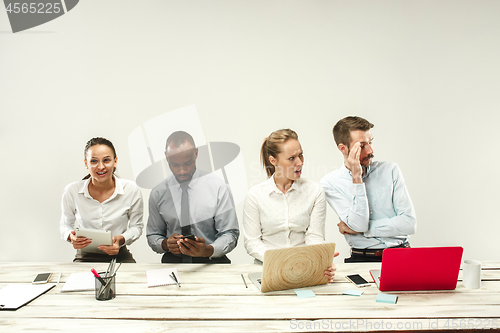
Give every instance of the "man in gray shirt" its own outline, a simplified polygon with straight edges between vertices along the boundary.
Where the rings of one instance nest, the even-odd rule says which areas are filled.
[[[196,169],[196,160],[198,156],[198,150],[191,135],[182,131],[176,131],[167,138],[165,155],[172,174],[161,183],[152,189],[149,200],[149,216],[147,226],[147,238],[149,246],[157,253],[164,253],[161,263],[231,263],[226,255],[236,247],[239,234],[238,223],[229,187],[222,179],[215,174]],[[190,235],[194,237],[184,238]]]

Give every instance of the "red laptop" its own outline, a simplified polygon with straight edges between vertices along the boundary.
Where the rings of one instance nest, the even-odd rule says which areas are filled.
[[[456,288],[463,250],[463,247],[428,247],[426,248],[393,248],[385,249],[383,253],[382,265],[380,270],[370,270],[371,276],[381,291],[409,291],[432,290],[452,290]]]

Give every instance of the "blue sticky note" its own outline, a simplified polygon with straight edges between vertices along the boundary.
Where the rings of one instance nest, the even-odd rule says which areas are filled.
[[[298,297],[301,298],[306,298],[315,297],[315,293],[311,290],[294,290]]]
[[[359,290],[347,290],[343,292],[343,295],[355,296],[359,296],[358,297],[362,295],[363,293],[363,291]]]
[[[376,302],[380,302],[392,304],[396,304],[397,300],[397,295],[393,295],[381,293],[380,293],[377,295]]]

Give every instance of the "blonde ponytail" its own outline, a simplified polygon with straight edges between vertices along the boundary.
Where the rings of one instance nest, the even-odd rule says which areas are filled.
[[[266,172],[268,177],[270,177],[274,174],[275,170],[275,166],[270,162],[269,157],[272,156],[276,159],[281,150],[281,145],[290,139],[298,140],[298,136],[296,132],[290,129],[281,129],[271,133],[264,141],[261,147],[261,161]]]

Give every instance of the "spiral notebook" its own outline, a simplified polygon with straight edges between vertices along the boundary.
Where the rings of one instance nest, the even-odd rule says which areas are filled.
[[[176,268],[164,268],[160,269],[148,270],[146,272],[147,283],[149,288],[152,287],[162,286],[169,285],[175,285],[176,281],[170,276],[172,272],[177,278],[179,283],[181,282]]]

